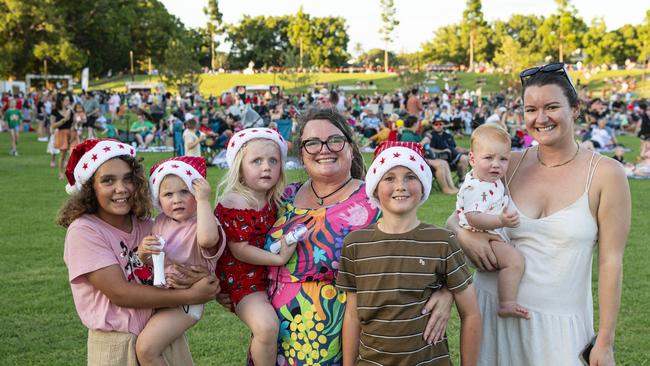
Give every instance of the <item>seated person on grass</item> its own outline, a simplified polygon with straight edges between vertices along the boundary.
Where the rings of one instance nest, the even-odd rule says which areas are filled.
[[[456,143],[453,136],[449,132],[445,131],[445,121],[438,120],[433,122],[433,130],[430,135],[430,149],[434,152],[441,152],[445,153],[445,159],[449,164],[451,169],[456,169],[459,179],[462,182],[468,169],[469,161],[467,154],[467,150],[463,148],[457,147]]]
[[[448,161],[432,157],[426,157],[427,164],[433,169],[435,177],[443,193],[452,195],[458,193],[458,190],[455,186]],[[401,130],[399,137],[399,141],[408,142],[416,142],[422,145],[423,147],[428,145],[430,141],[428,137],[422,138],[422,136],[417,132],[419,128],[417,117],[413,116],[408,116],[404,122],[404,126]]]
[[[145,119],[144,111],[139,111],[137,115],[137,120],[131,124],[130,128],[130,132],[135,133],[135,138],[138,144],[140,149],[146,149],[153,140],[156,129],[155,125],[151,122]]]

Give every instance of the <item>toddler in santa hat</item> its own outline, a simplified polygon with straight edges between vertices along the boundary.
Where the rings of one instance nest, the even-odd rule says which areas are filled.
[[[162,211],[155,219],[151,235],[144,238],[137,253],[149,264],[152,256],[164,252],[165,273],[174,273],[175,264],[207,267],[210,273],[214,272],[217,260],[225,248],[225,238],[213,214],[210,202],[211,188],[206,178],[207,170],[204,158],[200,157],[183,156],[170,158],[157,163],[151,168],[149,181],[153,203]],[[142,365],[157,364],[164,363],[162,352],[173,340],[181,336],[201,318],[203,311],[203,304],[158,309],[139,336],[136,346],[138,359]]]
[[[153,308],[176,306],[189,303],[203,303],[213,299],[218,290],[218,283],[212,275],[200,280],[187,289],[171,290],[142,285],[151,281],[151,270],[143,264],[138,255],[138,246],[152,230],[150,194],[142,165],[135,158],[136,151],[129,145],[110,139],[84,141],[73,149],[65,172],[68,180],[66,190],[71,196],[60,211],[57,223],[67,228],[64,253],[64,259],[69,272],[69,279],[76,310],[82,322],[88,329],[88,364],[99,364],[109,360],[114,364],[125,365],[137,365],[136,340],[153,314]],[[169,339],[163,354],[169,364],[190,364],[192,359],[184,336]]]
[[[228,246],[217,265],[217,275],[220,280],[223,294],[227,294],[231,303],[231,309],[251,330],[253,334],[250,347],[250,354],[255,365],[275,365],[277,354],[277,339],[279,328],[279,321],[266,293],[268,277],[266,266],[281,266],[287,262],[295,249],[295,245],[288,246],[282,239],[280,250],[277,254],[263,249],[266,235],[275,222],[279,203],[285,184],[283,165],[287,154],[287,144],[277,131],[267,128],[249,128],[233,134],[227,145],[226,159],[229,167],[227,174],[220,187],[221,191],[216,210],[217,215],[225,230]]]
[[[422,314],[424,304],[434,292],[446,287],[453,294],[461,319],[461,365],[476,365],[481,333],[480,314],[470,272],[453,232],[418,221],[417,208],[427,200],[431,190],[432,174],[423,157],[421,144],[412,142],[384,142],[375,153],[375,158],[366,175],[366,192],[370,200],[381,208],[383,215],[382,221],[351,233],[345,237],[336,283],[339,289],[346,292],[347,302],[343,323],[343,364],[353,365],[360,358],[368,363],[389,365],[404,364],[418,364],[450,358],[446,337],[435,343],[426,342],[424,335],[428,317]],[[399,338],[400,342],[391,341]]]

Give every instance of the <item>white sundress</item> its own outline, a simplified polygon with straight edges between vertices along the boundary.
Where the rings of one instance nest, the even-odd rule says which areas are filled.
[[[581,365],[578,355],[594,335],[593,322],[593,304],[591,286],[593,253],[597,239],[598,225],[590,210],[588,195],[595,169],[601,157],[594,154],[590,161],[584,192],[578,199],[568,206],[546,217],[533,219],[526,216],[513,204],[520,216],[520,226],[506,231],[513,245],[524,255],[526,268],[520,285],[517,302],[530,310],[530,319],[498,318],[497,272],[476,272],[475,283],[483,326],[479,365],[486,366],[560,365],[564,366]],[[518,164],[508,184],[517,172]]]

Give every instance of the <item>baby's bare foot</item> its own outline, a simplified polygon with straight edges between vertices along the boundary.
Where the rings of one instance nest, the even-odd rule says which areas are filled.
[[[514,303],[506,303],[500,304],[498,312],[499,317],[516,317],[520,318],[529,319],[530,318],[528,310],[524,307],[523,307],[518,304],[513,302]]]

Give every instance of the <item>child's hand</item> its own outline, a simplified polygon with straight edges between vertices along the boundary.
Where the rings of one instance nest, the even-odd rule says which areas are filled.
[[[286,264],[289,260],[293,254],[296,249],[297,245],[295,243],[291,245],[287,245],[286,241],[284,237],[282,237],[281,242],[280,252],[278,254],[282,260],[282,264]]]
[[[161,248],[160,243],[158,238],[152,235],[149,235],[142,239],[137,251],[138,255],[142,260],[145,255],[148,258],[150,258],[152,254],[158,254],[161,252]]]
[[[519,226],[519,216],[517,212],[512,212],[508,211],[508,206],[506,206],[503,210],[501,214],[499,215],[499,219],[503,227],[507,227],[514,228]]]
[[[192,185],[195,191],[195,199],[198,201],[202,200],[209,201],[211,196],[211,188],[209,183],[204,178],[198,178],[192,181]]]

